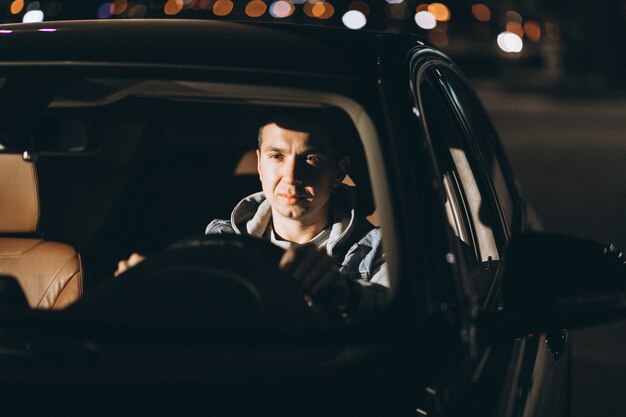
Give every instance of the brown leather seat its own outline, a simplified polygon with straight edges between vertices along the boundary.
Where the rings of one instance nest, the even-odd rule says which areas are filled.
[[[40,209],[37,179],[34,164],[23,160],[22,155],[0,154],[0,275],[10,275],[16,278],[23,289],[31,307],[42,309],[61,309],[74,302],[83,294],[83,273],[80,255],[71,245],[29,237],[35,236],[38,228]]]

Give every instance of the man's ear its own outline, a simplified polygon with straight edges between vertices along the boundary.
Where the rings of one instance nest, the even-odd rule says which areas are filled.
[[[348,156],[345,156],[338,161],[337,165],[336,176],[335,180],[333,184],[334,187],[339,187],[345,178],[348,173],[350,165],[350,160]]]

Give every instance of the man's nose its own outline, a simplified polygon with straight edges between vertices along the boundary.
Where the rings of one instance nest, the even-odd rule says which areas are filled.
[[[293,184],[298,184],[303,182],[304,178],[304,172],[307,164],[297,158],[289,158],[284,165],[283,180],[288,183]]]

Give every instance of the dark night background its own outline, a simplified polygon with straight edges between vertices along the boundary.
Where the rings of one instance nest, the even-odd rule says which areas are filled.
[[[279,18],[270,16],[274,1],[264,1],[266,9],[260,17],[247,17],[245,8],[251,0],[210,0],[80,1],[0,1],[0,22],[21,22],[28,11],[41,10],[45,20],[120,18],[164,18],[169,16],[178,18],[255,20],[342,26],[342,15],[350,9],[362,11],[367,17],[366,29],[418,33],[452,57],[470,79],[490,114],[509,156],[521,188],[548,230],[584,236],[626,248],[626,73],[626,0],[592,1],[588,0],[518,1],[481,1],[489,10],[489,19],[471,12],[479,1],[442,0],[450,14],[429,30],[419,28],[414,18],[416,11],[430,11],[428,2],[408,0],[379,0],[343,2],[329,0],[333,13],[319,6],[316,11],[325,10],[324,18],[307,15],[304,9],[322,1],[292,1],[290,16]],[[573,343],[573,416],[626,416],[626,321],[609,325],[570,332]],[[505,52],[498,46],[497,37],[504,29],[518,34],[523,41],[521,52]]]

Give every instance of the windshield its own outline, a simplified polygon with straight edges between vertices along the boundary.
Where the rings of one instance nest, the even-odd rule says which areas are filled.
[[[70,78],[50,84],[7,78],[0,93],[5,111],[0,165],[17,173],[26,164],[36,179],[36,188],[3,186],[4,211],[11,218],[27,204],[15,196],[33,193],[34,224],[25,226],[3,225],[2,236],[29,248],[52,242],[74,251],[74,261],[56,267],[56,248],[35,255],[36,270],[10,265],[0,265],[1,274],[17,279],[31,308],[62,310],[90,318],[134,324],[204,325],[231,328],[269,326],[296,328],[301,323],[347,323],[385,308],[388,302],[390,282],[361,132],[344,109],[309,95],[304,101],[300,95],[246,87],[185,80],[93,78]]]

